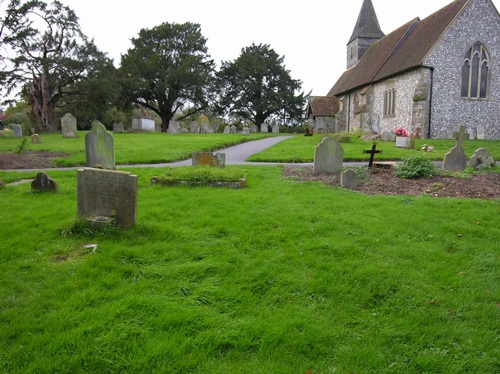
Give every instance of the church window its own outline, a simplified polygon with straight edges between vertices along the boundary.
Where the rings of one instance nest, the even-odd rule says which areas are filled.
[[[489,56],[487,50],[481,43],[476,42],[465,55],[464,61],[462,69],[461,96],[467,98],[486,98],[487,96],[488,81],[490,72],[489,65],[490,67]]]
[[[396,98],[396,90],[393,88],[386,90],[384,96],[384,116],[394,116],[395,114]]]

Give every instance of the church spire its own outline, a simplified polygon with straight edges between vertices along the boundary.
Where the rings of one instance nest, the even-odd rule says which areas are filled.
[[[347,69],[356,64],[369,47],[375,42],[385,36],[380,28],[376,14],[371,0],[363,0],[363,2],[355,27],[347,45]]]

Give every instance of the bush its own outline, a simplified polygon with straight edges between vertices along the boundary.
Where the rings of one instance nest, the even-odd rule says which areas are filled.
[[[347,132],[340,132],[332,134],[332,137],[338,140],[339,143],[351,143],[352,141],[352,134],[351,134]]]
[[[419,178],[426,177],[432,177],[435,172],[434,164],[425,156],[410,156],[401,163],[396,169],[395,174],[398,178],[407,179]]]

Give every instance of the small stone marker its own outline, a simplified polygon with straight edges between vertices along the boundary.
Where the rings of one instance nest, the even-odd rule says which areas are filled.
[[[113,126],[113,132],[116,133],[124,133],[124,126],[123,122],[118,122],[120,123],[114,123]]]
[[[61,118],[61,126],[62,136],[65,138],[76,138],[77,136],[77,119],[72,114],[68,113]]]
[[[477,139],[480,140],[484,140],[485,138],[485,130],[484,126],[480,125],[476,128]]]
[[[356,189],[358,185],[357,176],[355,172],[351,169],[349,169],[341,173],[341,187],[349,189]]]
[[[469,161],[471,168],[476,169],[484,169],[488,168],[493,167],[496,165],[495,161],[489,152],[489,151],[484,148],[480,148],[476,150],[474,154]]]
[[[13,135],[13,137],[18,138],[23,137],[23,135],[22,126],[17,124],[13,124],[15,125],[12,125]]]
[[[57,183],[47,175],[47,174],[43,172],[39,172],[36,176],[35,180],[31,183],[31,189],[37,191],[42,192],[46,192],[53,191],[57,190]]]
[[[78,180],[77,192],[78,196],[78,217],[87,219],[91,222],[99,222],[108,223],[110,219],[114,219],[117,226],[124,228],[131,228],[135,226],[136,221],[137,201],[138,177],[127,172],[114,171],[97,169],[78,169]]]
[[[36,133],[32,135],[31,134],[31,139],[33,144],[39,144],[40,142],[40,136]]]
[[[99,121],[94,121],[93,123],[91,132],[87,133],[85,138],[86,152],[86,166],[95,167],[98,165],[106,169],[115,169],[114,139],[112,134],[106,131],[106,128]]]
[[[460,130],[457,134],[457,139],[456,146],[451,149],[445,156],[443,164],[443,169],[448,170],[457,171],[464,170],[467,164],[467,158],[464,150],[462,146],[462,142],[468,134],[466,132],[465,126],[461,126]]]
[[[342,169],[343,163],[343,159],[344,151],[337,140],[330,137],[325,137],[315,149],[314,165],[313,170],[313,174],[324,172],[337,173]]]
[[[370,169],[373,165],[374,158],[375,154],[381,154],[382,152],[382,150],[376,150],[376,147],[377,143],[375,142],[373,142],[372,147],[370,150],[363,150],[363,154],[370,154],[370,157],[368,166]]]
[[[214,155],[210,152],[194,152],[192,156],[192,166],[203,165],[207,165],[215,167],[221,167],[225,166],[225,153],[218,153]]]

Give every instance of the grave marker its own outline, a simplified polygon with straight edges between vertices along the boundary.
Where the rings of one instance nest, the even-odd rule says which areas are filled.
[[[45,173],[43,172],[39,172],[36,176],[35,180],[31,183],[31,186],[32,190],[42,192],[46,192],[53,191],[57,190],[57,183],[52,179]]]
[[[375,142],[373,142],[372,147],[370,150],[363,150],[363,154],[370,154],[370,157],[368,166],[370,169],[373,165],[374,158],[375,154],[381,154],[382,152],[382,150],[376,150],[376,147],[377,143]]]
[[[469,161],[471,168],[476,169],[484,169],[492,167],[494,167],[496,163],[495,161],[489,152],[489,151],[484,148],[480,148],[476,150],[474,154]]]
[[[357,176],[355,172],[351,169],[349,169],[341,173],[341,187],[349,189],[356,189],[358,185]]]
[[[464,170],[467,164],[467,158],[464,150],[462,146],[462,142],[468,135],[466,132],[465,126],[461,126],[460,130],[457,134],[457,140],[456,144],[445,156],[443,164],[443,169],[449,170],[456,171]]]
[[[31,138],[33,144],[39,144],[40,142],[40,136],[36,133],[32,135]]]
[[[17,124],[13,124],[15,125],[12,125],[13,135],[13,137],[18,138],[23,137],[23,133],[22,126]]]
[[[225,153],[218,153],[214,155],[210,152],[194,152],[192,155],[192,166],[202,165],[206,165],[216,167],[221,167],[225,166]]]
[[[106,128],[99,121],[94,121],[91,132],[87,133],[85,138],[86,152],[86,166],[95,167],[98,165],[106,169],[115,169],[114,139],[112,134],[106,131]]]
[[[66,113],[61,119],[61,126],[62,136],[65,138],[76,138],[77,136],[77,119],[70,113]]]
[[[114,123],[113,126],[113,132],[116,133],[123,133],[125,132],[124,127],[123,121],[118,123]]]
[[[113,219],[117,226],[124,228],[131,228],[135,226],[136,221],[138,177],[127,172],[114,171],[97,169],[78,169],[78,185],[77,189],[78,195],[78,217],[87,219],[90,222],[108,222]]]
[[[315,150],[313,173],[317,173],[326,172],[335,173],[339,172],[342,168],[343,164],[343,159],[344,151],[337,140],[333,138],[325,137],[320,143]]]

